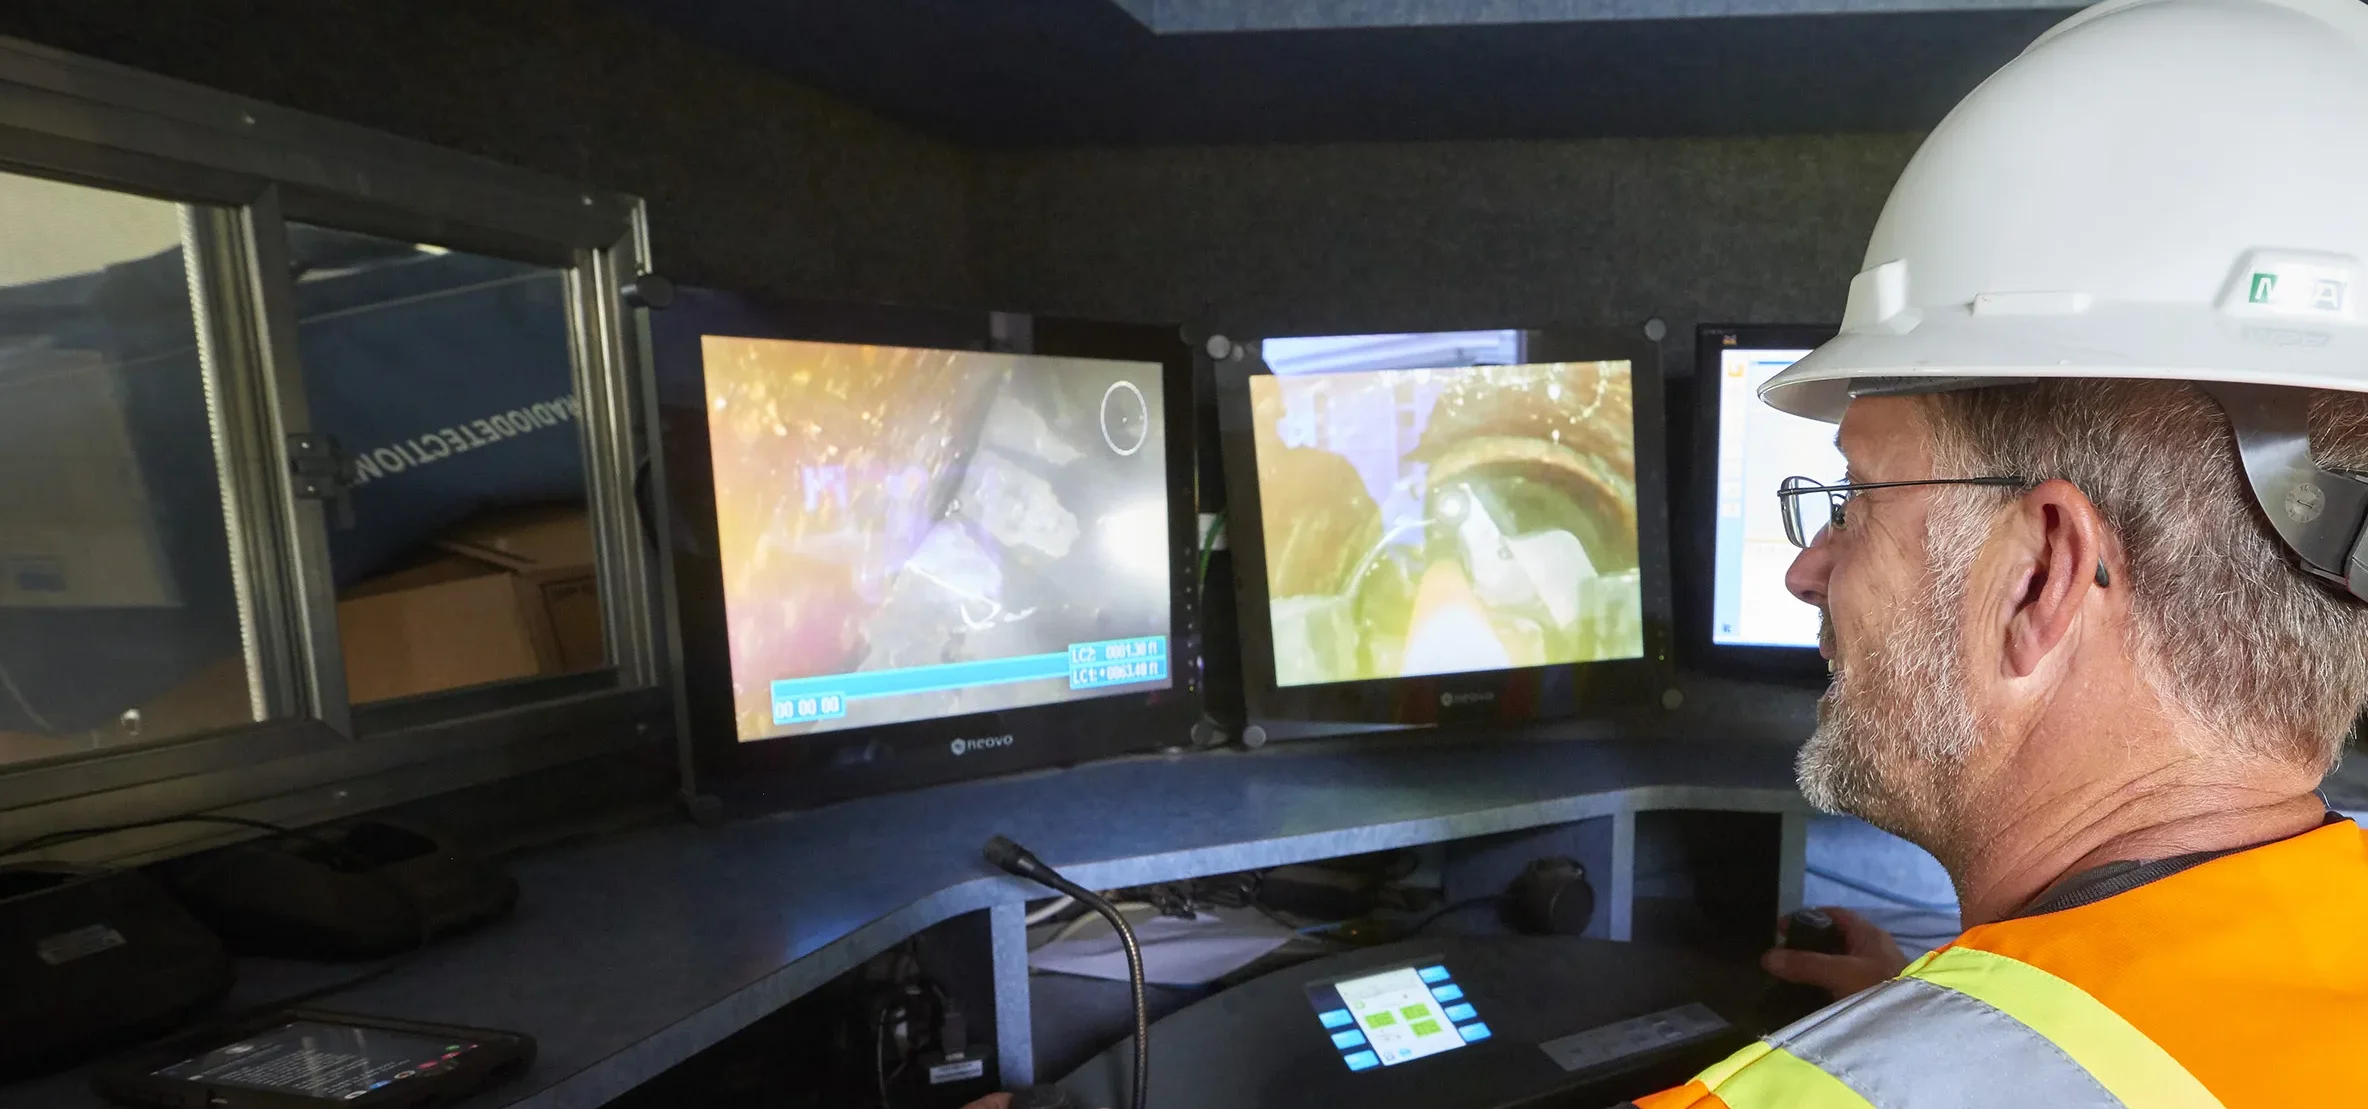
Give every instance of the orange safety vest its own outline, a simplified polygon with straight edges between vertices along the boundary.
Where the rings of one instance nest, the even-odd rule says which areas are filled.
[[[2088,904],[1975,927],[1909,967],[1899,978],[1847,998],[1752,1045],[1682,1086],[1638,1101],[1638,1109],[2089,1109],[2251,1109],[2368,1105],[2368,832],[2343,819],[2302,835],[2230,854]]]

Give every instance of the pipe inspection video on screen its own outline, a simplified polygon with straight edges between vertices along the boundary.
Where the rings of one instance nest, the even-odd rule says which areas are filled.
[[[1627,362],[1589,362],[1251,377],[1251,398],[1277,685],[1290,686],[1639,658],[1643,653],[1632,385]]]
[[[709,336],[702,339],[738,738],[745,740],[926,719],[1170,688],[1170,547],[1161,367],[1152,363]]]

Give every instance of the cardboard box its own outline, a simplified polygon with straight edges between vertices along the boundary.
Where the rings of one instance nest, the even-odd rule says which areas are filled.
[[[356,704],[528,677],[591,670],[607,664],[589,524],[580,508],[542,508],[489,514],[454,530],[434,545],[441,553],[422,563],[350,588],[338,606],[350,699]]]

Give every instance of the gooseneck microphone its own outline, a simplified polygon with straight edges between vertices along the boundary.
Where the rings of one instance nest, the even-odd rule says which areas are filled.
[[[1144,971],[1140,946],[1129,924],[1113,904],[1097,893],[1070,880],[1010,839],[996,834],[983,847],[986,861],[1006,872],[1056,890],[1087,906],[1109,923],[1120,937],[1127,960],[1135,1026],[1135,1043],[1131,1109],[1145,1109],[1148,1062],[1148,1023]]]

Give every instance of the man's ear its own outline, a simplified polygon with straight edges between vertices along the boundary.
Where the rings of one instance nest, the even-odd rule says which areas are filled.
[[[2019,678],[2034,673],[2071,632],[2092,591],[2112,588],[2113,577],[2106,568],[2109,546],[2107,525],[2093,503],[2071,482],[2055,478],[2026,493],[2016,507],[2006,594],[2002,599],[2007,617],[2001,659],[2008,673]]]

